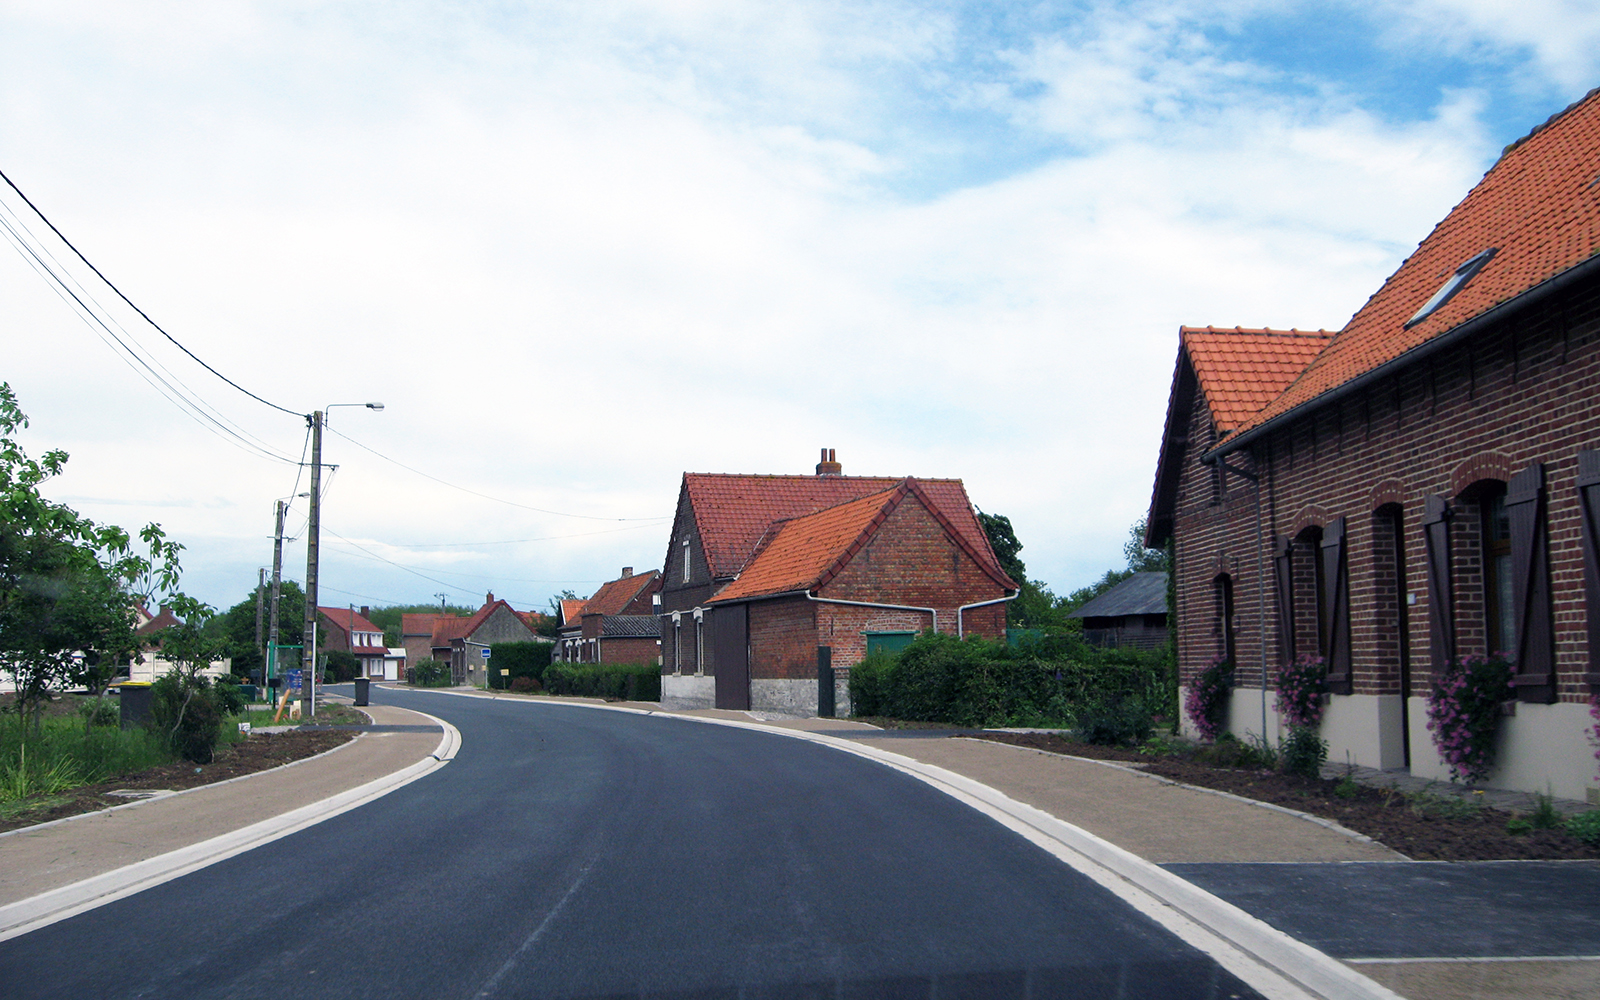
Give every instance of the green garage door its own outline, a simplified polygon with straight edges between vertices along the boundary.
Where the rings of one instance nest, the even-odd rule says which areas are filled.
[[[866,651],[868,655],[878,652],[894,654],[902,651],[910,645],[916,634],[914,631],[895,631],[891,632],[866,632]]]

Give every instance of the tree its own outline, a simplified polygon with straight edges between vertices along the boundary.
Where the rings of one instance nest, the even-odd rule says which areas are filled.
[[[135,551],[132,538],[118,526],[99,525],[66,506],[44,499],[39,487],[61,472],[69,455],[55,448],[37,460],[29,458],[15,434],[29,423],[8,383],[0,383],[0,653],[14,676],[17,712],[35,719],[53,690],[71,683],[93,682],[134,647],[133,605],[157,591],[176,593],[181,545],[167,540],[158,525],[148,524],[139,534],[148,556]]]
[[[225,643],[225,656],[232,657],[234,673],[252,675],[263,668],[263,659],[256,641],[256,590],[250,596],[210,620],[209,626]],[[304,593],[296,582],[285,580],[280,582],[279,645],[295,646],[301,644],[304,616]],[[270,608],[271,583],[258,588],[263,608]],[[262,645],[266,642],[268,627],[264,615],[263,622]]]
[[[1130,526],[1129,537],[1124,546],[1124,552],[1127,563],[1129,572],[1170,571],[1170,556],[1165,548],[1145,548],[1144,540],[1147,530],[1147,518],[1142,516]]]
[[[1017,538],[1008,517],[1001,515],[993,515],[978,511],[979,521],[1002,569],[1011,579],[1020,585],[1027,581],[1026,566],[1018,555],[1023,546]]]

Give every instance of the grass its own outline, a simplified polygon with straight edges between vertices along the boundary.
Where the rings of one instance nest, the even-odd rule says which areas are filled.
[[[37,731],[24,734],[21,722],[13,716],[0,721],[0,804],[55,793],[166,763],[172,759],[163,742],[142,729],[125,730],[115,727],[96,726],[85,735],[82,721],[75,714],[46,716]]]

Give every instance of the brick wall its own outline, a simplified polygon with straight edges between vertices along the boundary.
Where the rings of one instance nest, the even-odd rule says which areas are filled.
[[[751,652],[750,673],[751,678],[803,679],[816,677],[818,636],[815,609],[819,606],[801,597],[751,602],[749,606],[749,644]]]
[[[1577,497],[1574,486],[1578,450],[1600,447],[1600,287],[1591,281],[1559,303],[1523,314],[1257,441],[1228,461],[1260,475],[1261,544],[1257,549],[1256,488],[1231,475],[1220,491],[1199,458],[1211,436],[1209,413],[1198,393],[1189,414],[1188,446],[1177,493],[1175,534],[1180,670],[1187,684],[1221,648],[1213,581],[1224,572],[1233,579],[1239,685],[1259,685],[1263,638],[1269,666],[1277,664],[1280,647],[1273,579],[1271,540],[1346,517],[1354,694],[1398,694],[1402,648],[1409,652],[1413,693],[1425,693],[1430,673],[1427,568],[1421,527],[1427,494],[1446,495],[1458,512],[1450,527],[1459,655],[1485,651],[1484,569],[1476,502],[1485,480],[1504,481],[1534,461],[1545,462],[1558,689],[1561,701],[1585,701],[1590,694],[1582,679],[1588,664]],[[1317,633],[1310,560],[1296,559],[1296,629],[1302,650]],[[1393,534],[1399,517],[1404,578],[1400,579]]]

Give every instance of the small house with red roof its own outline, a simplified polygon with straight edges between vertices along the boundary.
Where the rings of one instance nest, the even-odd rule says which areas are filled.
[[[481,609],[471,616],[440,614],[402,614],[402,632],[408,657],[435,659],[450,665],[454,684],[485,686],[488,680],[489,646],[503,642],[549,642],[549,638],[537,634],[540,616],[527,612],[516,612],[505,600],[498,600],[489,592]]]
[[[1302,657],[1321,658],[1330,694],[1320,729],[1331,759],[1447,780],[1451,769],[1430,738],[1426,697],[1435,678],[1463,657],[1502,654],[1514,664],[1487,784],[1580,799],[1597,791],[1587,702],[1600,690],[1600,94],[1597,89],[1515,144],[1338,332],[1182,327],[1148,522],[1147,545],[1174,544],[1181,684],[1187,688],[1216,657],[1236,664],[1228,727],[1276,738],[1282,729],[1270,693],[1279,667]]]
[[[153,616],[143,603],[134,605],[135,634],[141,639],[141,648],[128,665],[128,681],[150,683],[172,671],[175,665],[160,655],[161,631],[182,623],[165,604]],[[213,679],[230,673],[232,669],[232,657],[212,661],[201,673]]]
[[[655,614],[655,597],[661,587],[661,573],[655,569],[636,575],[631,567],[623,567],[619,578],[606,583],[587,600],[564,599],[559,606],[563,619],[558,631],[556,658],[566,662],[660,664],[660,626]]]
[[[383,630],[368,619],[370,608],[363,605],[358,612],[354,609],[319,606],[320,624],[318,632],[319,642],[323,651],[340,651],[352,653],[359,662],[360,676],[376,679],[395,680],[403,679],[406,659],[404,648],[391,650],[385,645]]]
[[[1000,568],[960,480],[844,476],[831,450],[825,448],[815,476],[685,474],[664,568],[661,595],[663,705],[757,710],[793,715],[848,714],[848,669],[875,648],[896,648],[922,630],[1004,637],[1005,604],[1018,589]]]

